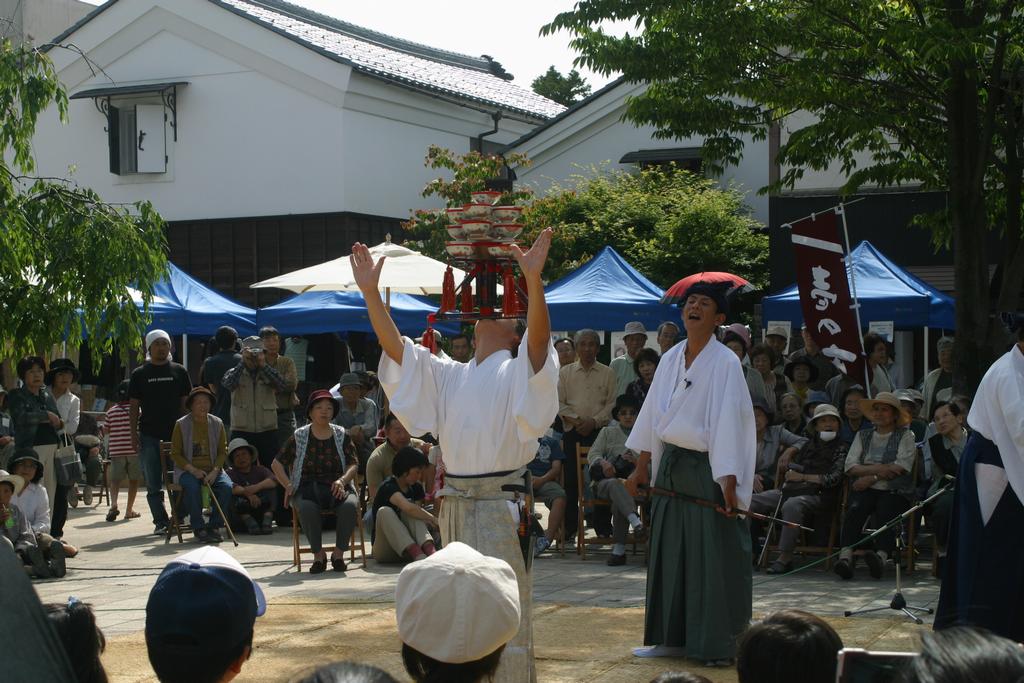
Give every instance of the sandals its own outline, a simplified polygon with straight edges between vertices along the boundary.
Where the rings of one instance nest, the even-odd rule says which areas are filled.
[[[112,522],[116,520],[120,513],[119,508],[111,508],[108,512],[105,518],[107,522]]]
[[[136,511],[130,511],[132,512],[127,512],[125,515],[125,520],[133,519],[135,518],[139,518],[142,514]]]
[[[326,559],[321,560],[317,559],[319,560],[314,560],[310,567],[309,572],[311,574],[319,574],[325,572],[326,568]]]
[[[793,570],[793,565],[792,561],[784,563],[776,559],[766,570],[766,574],[772,575],[783,574],[787,573]]]

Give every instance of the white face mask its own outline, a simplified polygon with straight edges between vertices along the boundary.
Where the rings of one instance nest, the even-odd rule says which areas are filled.
[[[835,439],[837,435],[837,432],[831,431],[823,431],[819,433],[819,438],[825,442],[829,442]]]

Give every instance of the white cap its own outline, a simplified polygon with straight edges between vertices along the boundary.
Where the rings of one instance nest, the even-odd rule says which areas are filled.
[[[503,560],[485,556],[463,543],[453,542],[424,560],[409,564],[402,571],[397,581],[395,595],[398,632],[402,641],[419,652],[438,661],[457,664],[478,660],[495,651],[514,637],[520,626],[519,592],[516,576],[510,565]]]
[[[624,330],[624,337],[636,334],[646,335],[647,332],[642,322],[636,321],[626,323]]]
[[[787,327],[779,325],[769,325],[767,329],[766,336],[779,336],[788,339],[790,335],[790,329]]]
[[[145,340],[145,347],[147,351],[156,340],[161,339],[166,340],[169,345],[173,344],[168,333],[163,330],[155,329],[147,333]]]
[[[5,470],[0,469],[0,482],[10,482],[14,488],[14,495],[19,495],[26,485],[25,479],[19,475],[10,474]]]

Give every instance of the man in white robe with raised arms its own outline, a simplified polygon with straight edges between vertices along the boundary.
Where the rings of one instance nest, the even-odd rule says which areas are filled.
[[[519,584],[522,618],[519,633],[507,644],[494,680],[498,683],[535,681],[531,624],[532,582],[525,564],[516,525],[508,503],[511,496],[502,486],[523,484],[526,467],[536,453],[537,439],[545,433],[557,413],[558,356],[551,342],[549,317],[541,277],[553,233],[547,228],[526,253],[513,246],[514,256],[526,281],[528,302],[527,327],[521,336],[516,320],[479,320],[475,326],[476,356],[467,364],[431,355],[429,350],[400,335],[379,294],[379,281],[385,258],[375,262],[364,244],[354,244],[350,259],[355,279],[365,298],[370,319],[383,350],[378,376],[393,411],[412,434],[435,433],[444,449],[446,480],[440,522],[443,542],[462,541],[482,553],[505,560],[515,569]]]

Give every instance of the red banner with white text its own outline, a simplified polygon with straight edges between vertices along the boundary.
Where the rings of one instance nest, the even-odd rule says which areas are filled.
[[[865,384],[866,368],[860,331],[848,280],[843,240],[835,211],[831,210],[791,223],[791,236],[794,248],[797,281],[804,320],[809,332],[824,354],[835,366],[860,384]]]

